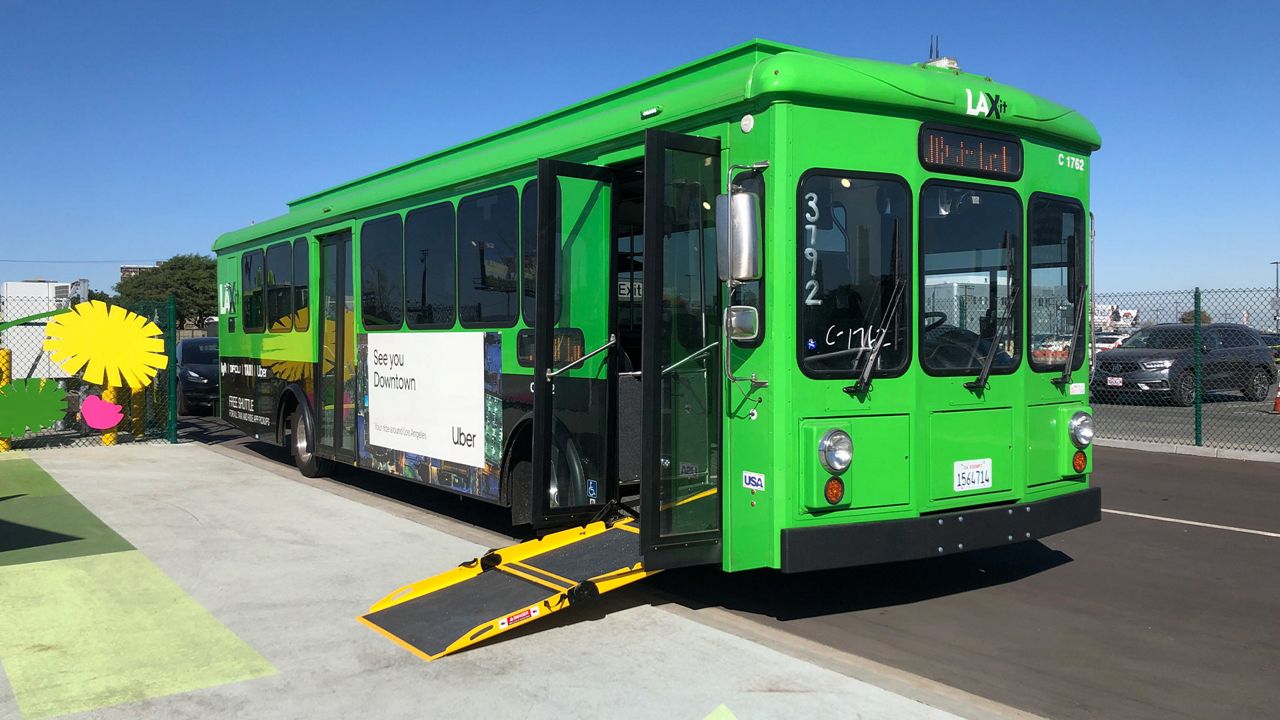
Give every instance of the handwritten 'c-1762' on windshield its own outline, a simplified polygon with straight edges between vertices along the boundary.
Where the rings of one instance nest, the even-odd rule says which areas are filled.
[[[845,328],[833,324],[829,326],[824,334],[825,349],[829,352],[833,349],[853,351],[859,354],[873,349],[877,340],[886,330],[876,328],[870,325],[865,327]],[[886,339],[883,344],[887,347],[892,347],[892,342]]]

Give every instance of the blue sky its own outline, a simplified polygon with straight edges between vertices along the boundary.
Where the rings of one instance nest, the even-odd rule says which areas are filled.
[[[110,288],[121,262],[159,260],[180,252],[206,252],[218,233],[280,214],[291,199],[555,109],[757,36],[840,54],[907,63],[925,58],[930,33],[940,33],[942,50],[973,70],[1079,109],[1100,128],[1104,147],[1093,159],[1093,209],[1098,218],[1098,291],[1208,287],[1271,287],[1280,250],[1280,190],[1271,176],[1280,165],[1280,95],[1273,65],[1280,4],[1272,3],[1049,3],[1027,13],[1028,3],[749,3],[644,2],[610,14],[607,3],[149,2],[104,3],[0,0],[0,258],[14,260],[109,260],[107,264],[0,263],[0,280],[88,277],[96,288]]]

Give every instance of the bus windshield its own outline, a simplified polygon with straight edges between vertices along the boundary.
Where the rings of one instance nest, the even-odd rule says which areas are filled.
[[[892,317],[888,317],[896,283],[909,283],[911,232],[908,189],[901,180],[827,171],[806,174],[799,187],[798,297],[799,359],[802,370],[811,377],[856,377],[879,338],[885,338],[875,364],[876,376],[887,376],[903,372],[910,357],[910,338],[905,291]]]
[[[994,350],[992,373],[1010,373],[1018,362],[1017,303],[1010,300],[1020,281],[1015,270],[1021,223],[1020,202],[1015,194],[1000,189],[932,183],[921,190],[921,243],[923,284],[921,299],[921,360],[926,371],[938,375],[960,375],[980,372],[986,356]]]

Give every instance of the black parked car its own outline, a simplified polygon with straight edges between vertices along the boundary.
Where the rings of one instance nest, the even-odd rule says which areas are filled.
[[[179,415],[190,415],[196,406],[212,412],[218,398],[219,361],[217,339],[210,337],[180,340],[177,346],[178,407]]]
[[[1117,348],[1097,353],[1097,370],[1092,382],[1092,391],[1100,398],[1114,397],[1126,392],[1162,395],[1185,407],[1195,401],[1194,347],[1194,326],[1190,324],[1161,324],[1140,329]],[[1239,324],[1215,323],[1201,327],[1201,379],[1203,392],[1236,390],[1253,402],[1268,398],[1271,383],[1275,381],[1277,372],[1272,353],[1256,330]]]

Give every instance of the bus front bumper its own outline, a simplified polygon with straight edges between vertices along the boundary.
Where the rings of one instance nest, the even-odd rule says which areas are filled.
[[[1035,502],[932,514],[916,518],[805,528],[788,528],[781,531],[781,571],[789,573],[936,557],[1038,539],[1101,520],[1101,490],[1095,486],[1078,491]]]

